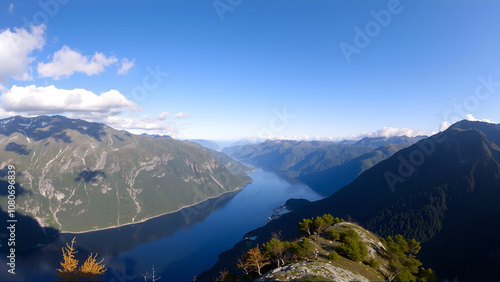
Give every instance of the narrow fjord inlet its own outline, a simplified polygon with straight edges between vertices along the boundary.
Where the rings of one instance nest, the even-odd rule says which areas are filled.
[[[115,228],[79,234],[65,233],[59,235],[57,239],[41,250],[26,251],[19,259],[20,268],[27,271],[20,274],[30,280],[38,277],[51,280],[53,275],[52,271],[44,272],[42,265],[48,264],[52,268],[59,267],[60,249],[76,235],[80,252],[96,252],[106,259],[108,268],[124,277],[136,277],[150,268],[153,264],[164,273],[165,281],[187,281],[213,266],[221,252],[230,248],[244,237],[245,233],[266,223],[274,208],[285,203],[290,198],[304,198],[312,201],[323,198],[304,184],[293,184],[273,173],[258,169],[248,175],[254,180],[241,191],[224,195],[174,213],[161,216],[141,223]],[[49,260],[43,258],[54,258]]]
[[[316,0],[248,0],[131,0],[127,1],[5,0],[0,1],[0,281],[465,281],[500,281],[500,31],[500,2],[489,0]]]

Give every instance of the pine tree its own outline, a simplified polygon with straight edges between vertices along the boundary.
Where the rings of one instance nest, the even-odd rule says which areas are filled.
[[[415,256],[420,250],[420,243],[413,239],[406,241],[402,235],[397,235],[393,237],[389,236],[385,239],[381,239],[382,243],[386,246],[387,253],[390,262],[389,266],[392,272],[388,280],[405,281],[414,281],[417,277],[414,275],[419,272],[419,268],[422,264]],[[423,275],[430,274],[427,270]]]
[[[328,233],[329,238],[335,242],[335,241],[340,239],[340,233],[335,229],[330,229]]]
[[[266,255],[272,259],[278,268],[279,267],[285,264],[285,255],[287,251],[287,246],[286,242],[283,242],[278,239],[274,238],[271,239],[271,240],[266,243],[263,244],[263,249]]]
[[[305,233],[311,236],[312,232],[311,232],[313,228],[313,220],[311,219],[304,219],[298,224],[299,230],[301,233]]]

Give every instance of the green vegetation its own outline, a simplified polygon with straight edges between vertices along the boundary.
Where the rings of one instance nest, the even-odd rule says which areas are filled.
[[[255,279],[255,273],[259,276],[275,267],[282,267],[289,264],[307,261],[316,261],[349,270],[370,280],[390,280],[401,281],[405,280],[420,281],[432,281],[435,277],[434,270],[421,268],[421,263],[415,257],[420,249],[420,243],[413,239],[407,240],[400,235],[381,239],[353,223],[347,223],[342,219],[333,217],[329,213],[315,218],[305,219],[299,222],[298,227],[304,236],[290,241],[280,240],[281,234],[273,233],[271,239],[262,246],[262,253],[258,245],[250,250],[239,259],[238,266],[243,272],[246,279]],[[372,248],[372,244],[381,247],[372,250],[373,254],[369,255],[368,248]],[[314,276],[302,276],[294,279],[300,281]],[[317,276],[317,280],[326,280],[321,276]]]
[[[328,238],[334,241],[334,242],[340,239],[340,233],[335,229],[330,229],[328,233]]]
[[[310,241],[308,238],[303,238],[301,241],[297,242],[292,242],[290,248],[292,253],[302,259],[307,259],[311,258],[314,254],[314,246]]]
[[[340,234],[340,241],[345,242],[349,239],[356,240],[360,239],[358,234],[355,230],[351,229],[349,229],[341,233]]]
[[[4,159],[16,167],[16,181],[21,186],[16,196],[18,211],[61,231],[85,231],[137,222],[182,208],[225,193],[238,190],[251,180],[245,173],[250,169],[220,153],[215,156],[208,150],[203,149],[192,143],[175,140],[169,137],[157,137],[133,135],[125,131],[115,130],[105,125],[70,119],[60,116],[42,116],[31,119],[19,117],[3,120],[6,125],[0,128],[0,140],[3,145],[0,150]],[[0,197],[0,206],[6,211],[7,195],[3,193]],[[30,140],[26,138],[19,128],[25,131]],[[22,124],[32,124],[28,129]],[[7,147],[10,142],[15,142]]]
[[[379,265],[378,261],[374,258],[371,258],[366,260],[365,259],[364,263],[369,266],[375,269],[378,269]]]
[[[283,242],[281,241],[277,238],[273,238],[268,242],[264,244],[263,245],[263,249],[265,253],[273,262],[277,267],[279,267],[285,264],[286,256],[287,252],[290,248],[290,243],[288,242]]]
[[[356,262],[358,262],[364,260],[368,252],[365,246],[362,241],[356,240],[350,238],[346,238],[339,246],[338,251],[339,254],[343,256]]]
[[[389,280],[404,281],[413,281],[417,279],[416,275],[419,271],[419,267],[423,264],[415,257],[421,249],[420,243],[413,239],[407,240],[406,241],[402,235],[397,235],[393,237],[389,236],[385,239],[381,239],[386,248],[389,261],[389,268],[392,272]],[[426,270],[422,268],[422,277],[427,280],[432,275],[433,271],[430,269]]]
[[[383,237],[400,234],[405,238],[413,238],[422,243],[422,249],[417,256],[425,265],[435,267],[439,279],[458,277],[464,280],[496,280],[498,275],[497,267],[500,247],[500,230],[493,219],[500,218],[500,211],[498,207],[500,175],[500,125],[481,122],[473,122],[464,120],[455,124],[446,130],[397,152],[391,157],[360,174],[355,180],[333,195],[320,201],[308,203],[289,217],[284,217],[252,232],[262,237],[276,229],[290,230],[303,218],[309,219],[324,211],[329,211],[343,217],[349,215],[362,226]],[[392,190],[385,176],[384,172],[391,172],[401,177]],[[325,237],[335,242],[325,250],[327,254],[338,247],[337,240],[330,237]],[[357,265],[349,265],[342,256],[338,263],[353,268]],[[481,237],[481,244],[470,243],[470,238]],[[310,227],[311,235],[302,229],[301,234],[314,237],[314,229]],[[332,170],[324,170],[325,178],[333,175]],[[429,280],[418,273],[414,273],[417,279]],[[377,258],[381,269],[385,267],[384,261]],[[326,189],[331,187],[329,182],[322,182]],[[415,161],[419,161],[419,165],[412,165]],[[398,171],[405,171],[403,177]],[[420,163],[419,155],[424,156]],[[327,229],[324,233],[328,234],[331,229]]]
[[[336,251],[332,251],[329,255],[328,258],[332,260],[332,261],[336,261],[339,260],[340,256],[339,255]]]

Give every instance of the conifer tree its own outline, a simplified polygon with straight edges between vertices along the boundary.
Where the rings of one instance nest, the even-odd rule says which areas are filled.
[[[246,254],[243,262],[238,263],[237,267],[239,268],[248,269],[252,271],[255,271],[260,276],[262,275],[261,271],[263,267],[269,265],[270,263],[268,259],[262,252],[258,245],[254,248],[249,250],[247,254]]]
[[[67,242],[65,247],[62,248],[63,257],[63,261],[59,264],[61,264],[62,269],[57,269],[58,271],[58,276],[63,279],[69,281],[73,280],[74,276],[75,276],[76,272],[79,262],[75,257],[75,254],[78,252],[74,249],[74,245],[76,237],[74,237],[71,242],[71,247]]]
[[[65,247],[62,248],[63,257],[63,261],[60,263],[62,268],[58,269],[58,276],[64,280],[69,281],[90,281],[103,280],[103,276],[106,271],[105,265],[103,263],[102,265],[103,259],[97,263],[97,253],[93,257],[92,252],[82,266],[78,268],[79,261],[74,257],[77,252],[74,247],[74,243],[76,242],[76,237],[74,237],[71,242],[70,246],[67,242]]]

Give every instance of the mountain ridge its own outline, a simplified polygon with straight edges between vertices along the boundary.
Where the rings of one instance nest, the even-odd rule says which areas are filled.
[[[307,141],[285,140],[267,140],[261,143],[248,145],[228,147],[224,148],[223,152],[234,158],[277,173],[288,178],[294,178],[304,182],[320,194],[328,196],[349,183],[357,177],[360,173],[403,148],[409,146],[417,141],[421,140],[422,136],[415,137],[398,136],[400,137],[389,137],[365,138],[355,142]]]
[[[493,280],[497,277],[494,270],[499,265],[500,261],[494,254],[500,253],[500,231],[494,224],[500,220],[500,148],[498,143],[500,135],[500,126],[496,124],[463,121],[457,123],[446,130],[399,151],[392,156],[360,174],[355,180],[327,198],[307,204],[297,210],[246,234],[245,236],[257,236],[265,240],[271,232],[281,231],[288,236],[295,236],[297,232],[294,222],[303,218],[308,218],[329,212],[335,216],[351,218],[369,230],[381,236],[401,234],[407,238],[414,238],[422,242],[422,262],[436,270],[439,279],[458,277],[459,280]],[[237,243],[233,250],[222,253],[215,269],[226,263],[244,246]],[[480,244],[463,244],[463,242],[479,236],[481,240]],[[469,228],[470,223],[481,228]]]
[[[125,131],[116,130],[103,124],[71,119],[61,116],[43,116],[31,118],[17,116],[0,120],[0,149],[4,157],[0,165],[2,168],[10,164],[15,164],[18,175],[17,181],[31,194],[23,194],[18,197],[18,211],[32,216],[43,226],[51,226],[62,231],[80,232],[137,222],[177,210],[225,193],[241,189],[251,180],[245,173],[235,175],[225,166],[238,163],[229,159],[225,165],[221,164],[214,155],[188,142],[179,141],[168,137],[157,138],[131,134]]]

